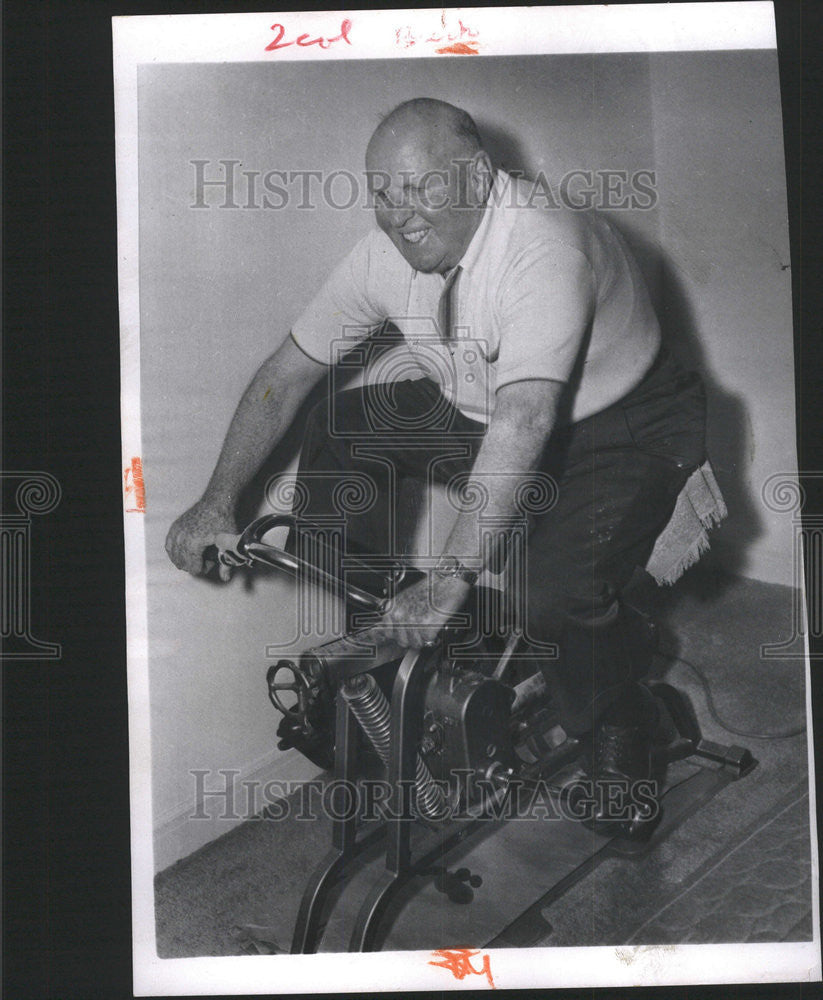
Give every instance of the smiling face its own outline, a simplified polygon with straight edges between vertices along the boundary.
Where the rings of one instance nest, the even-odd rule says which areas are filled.
[[[448,111],[442,113],[436,106],[433,113],[422,114],[418,111],[401,109],[387,118],[376,131],[367,148],[366,166],[378,224],[412,267],[421,272],[446,272],[459,263],[480,223],[492,181],[492,169],[487,154],[455,131]]]

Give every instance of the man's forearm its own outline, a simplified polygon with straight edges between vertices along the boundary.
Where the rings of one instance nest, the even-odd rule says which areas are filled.
[[[563,384],[556,382],[534,380],[505,387],[498,393],[497,406],[472,469],[472,477],[489,492],[483,514],[507,519],[517,512],[517,489],[527,474],[534,469],[551,433]],[[390,638],[402,646],[416,648],[433,643],[439,632],[465,604],[470,584],[464,577],[434,574],[409,586],[395,598],[374,631],[375,636]],[[479,513],[460,512],[443,553],[456,556],[472,568],[476,568],[482,522]]]
[[[218,461],[203,496],[203,502],[216,509],[233,511],[240,493],[251,480],[271,451],[281,439],[293,420],[300,405],[326,367],[303,355],[289,336],[281,347],[261,365],[240,400],[225,438]]]
[[[535,468],[554,426],[558,403],[563,387],[561,383],[537,380],[505,387],[498,396],[498,404],[472,469],[471,478],[487,491],[487,500],[481,512],[467,511],[460,513],[444,547],[444,552],[475,563],[478,558],[488,558],[488,553],[480,552],[481,513],[484,519],[495,519],[502,525],[518,514],[516,499],[518,489],[527,474]]]

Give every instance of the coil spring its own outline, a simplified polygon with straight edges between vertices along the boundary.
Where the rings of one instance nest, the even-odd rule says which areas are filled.
[[[357,721],[385,765],[389,765],[391,736],[391,713],[388,701],[371,674],[360,674],[346,680],[342,686],[341,691]],[[434,780],[426,764],[418,754],[415,773],[417,800],[417,808],[420,814],[430,819],[442,818],[445,810],[445,798],[442,790]]]

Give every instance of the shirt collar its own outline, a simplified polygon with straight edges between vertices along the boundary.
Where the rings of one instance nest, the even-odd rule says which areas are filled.
[[[490,194],[480,223],[459,263],[464,272],[471,270],[476,263],[481,253],[491,227],[496,209],[502,202],[502,195],[511,180],[503,170],[497,170]]]

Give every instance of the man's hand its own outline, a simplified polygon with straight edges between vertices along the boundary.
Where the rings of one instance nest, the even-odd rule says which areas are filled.
[[[369,630],[369,637],[390,639],[402,646],[409,648],[420,648],[434,643],[442,630],[462,606],[471,588],[468,583],[458,578],[443,578],[433,575],[419,581],[400,593],[391,604],[380,624]]]
[[[216,536],[221,533],[237,534],[238,528],[234,517],[225,511],[205,503],[201,500],[184,513],[172,524],[166,539],[165,548],[171,560],[178,568],[197,576],[207,574],[213,567],[215,563],[203,559],[204,550],[215,543]],[[219,575],[221,580],[227,582],[231,577],[231,567],[219,565]]]
[[[167,536],[166,549],[173,563],[179,568],[195,575],[207,574],[214,564],[203,560],[204,549],[216,542],[215,536],[224,532],[236,535],[238,530],[232,508],[224,499],[240,495],[290,425],[301,403],[327,366],[308,358],[290,336],[260,367],[242,396],[231,422],[216,466],[202,499],[174,522]],[[220,565],[220,578],[226,582],[231,576],[231,567]]]

